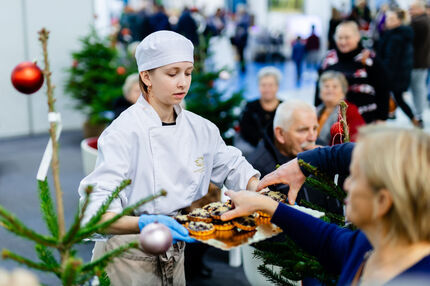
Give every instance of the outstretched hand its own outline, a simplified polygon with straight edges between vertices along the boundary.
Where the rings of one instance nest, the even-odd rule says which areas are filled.
[[[188,230],[174,219],[168,216],[164,215],[150,215],[144,214],[139,217],[138,225],[139,223],[139,229],[141,230],[147,225],[154,222],[162,223],[170,229],[172,235],[173,241],[173,245],[178,241],[183,241],[191,243],[196,241],[189,236]]]
[[[257,192],[271,185],[276,184],[285,184],[289,185],[288,200],[291,205],[295,204],[296,199],[298,193],[306,178],[302,172],[299,166],[298,162],[296,158],[279,167],[279,168],[263,177],[257,187]]]
[[[229,190],[224,193],[230,197],[235,207],[231,210],[225,213],[221,216],[221,220],[230,220],[234,218],[239,217],[247,216],[253,214],[256,210],[261,210],[272,215],[275,211],[279,203],[271,199],[271,198],[255,192],[249,191],[241,191],[237,192]]]

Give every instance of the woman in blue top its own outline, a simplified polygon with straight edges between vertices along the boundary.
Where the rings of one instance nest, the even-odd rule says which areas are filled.
[[[304,249],[317,257],[327,270],[340,274],[338,285],[407,285],[430,285],[430,224],[428,220],[430,213],[430,185],[427,178],[430,173],[430,136],[422,131],[376,126],[361,128],[356,146],[352,143],[316,149],[299,154],[298,158],[316,165],[322,171],[334,173],[347,174],[348,164],[350,172],[344,186],[348,195],[346,199],[346,219],[357,226],[360,230],[353,231],[323,222],[260,194],[244,191],[237,193],[227,191],[235,205],[235,209],[223,215],[224,220],[250,214],[257,210],[261,210],[272,215],[272,222],[279,226]],[[277,183],[290,184],[289,202],[293,203],[299,186],[304,183],[305,177],[295,158],[267,176],[260,182],[258,189]]]

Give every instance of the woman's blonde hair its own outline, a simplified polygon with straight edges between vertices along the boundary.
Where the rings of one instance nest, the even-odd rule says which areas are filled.
[[[359,167],[367,179],[369,185],[376,192],[382,189],[387,189],[392,197],[393,205],[385,217],[389,238],[401,237],[410,243],[422,241],[430,241],[430,185],[429,181],[430,169],[430,135],[420,130],[391,127],[378,125],[361,128],[359,134],[357,148],[359,148]]]

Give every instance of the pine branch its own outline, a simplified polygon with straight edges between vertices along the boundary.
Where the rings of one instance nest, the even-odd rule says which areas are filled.
[[[6,220],[4,218],[0,217],[0,226],[11,232],[12,232],[12,230],[13,226]]]
[[[56,212],[55,212],[48,184],[46,178],[45,181],[40,181],[39,179],[38,183],[39,195],[41,203],[41,212],[49,230],[53,236],[53,237],[58,238],[58,231],[59,231]]]
[[[49,265],[54,268],[58,268],[61,266],[60,265],[55,258],[52,252],[46,247],[40,244],[36,244],[35,247],[36,252],[40,260],[47,265]]]
[[[102,205],[93,217],[86,223],[85,227],[93,226],[101,220],[103,215],[104,215],[113,201],[114,199],[118,198],[120,191],[121,191],[129,185],[131,184],[131,180],[127,179],[128,180],[123,180],[120,184],[107,199]]]
[[[275,273],[266,266],[263,264],[258,266],[258,271],[264,276],[271,282],[281,286],[286,285],[291,286],[295,286],[298,284],[293,283],[290,281],[286,279],[280,274]]]
[[[333,184],[333,187],[332,187],[324,182],[319,181],[318,179],[310,176],[308,177],[307,177],[305,182],[310,185],[310,186],[318,189],[326,193],[331,197],[338,199],[339,201],[343,201],[346,197],[346,193],[339,187]]]
[[[322,181],[331,186],[334,187],[336,186],[331,178],[329,177],[325,174],[319,171],[317,167],[313,166],[310,164],[300,159],[299,161],[298,159],[299,166],[302,167],[308,172],[319,180]]]
[[[104,270],[100,275],[97,275],[97,276],[99,279],[99,286],[110,286],[111,284],[107,274]]]
[[[69,257],[66,262],[65,265],[62,275],[61,279],[62,279],[63,286],[69,286],[76,285],[76,283],[75,283],[77,279],[82,266],[82,260],[73,257]]]
[[[343,141],[346,142],[350,142],[350,137],[349,126],[348,128],[346,113],[348,106],[345,101],[342,100],[340,103],[340,108],[342,120],[341,118],[340,123],[342,124],[343,130],[343,137],[344,137]]]
[[[97,268],[99,269],[103,269],[115,258],[119,256],[128,250],[132,248],[139,248],[139,245],[137,241],[135,241],[119,247],[109,252],[104,254],[103,256],[98,259],[94,261],[84,265],[82,268],[82,272],[86,272],[95,273]]]
[[[65,230],[64,210],[63,203],[63,199],[59,175],[59,165],[58,148],[58,144],[56,136],[57,124],[56,122],[50,122],[50,127],[49,131],[52,142],[52,150],[53,150],[51,163],[54,183],[56,194],[58,221],[59,237],[63,237]],[[54,87],[51,83],[51,76],[50,67],[49,63],[48,56],[47,44],[49,36],[49,32],[44,28],[39,31],[39,40],[42,45],[44,60],[44,68],[43,73],[46,80],[48,102],[49,112],[55,112],[54,103],[55,103],[55,99],[53,95],[53,91]]]
[[[329,218],[330,222],[334,223],[340,226],[344,226],[345,222],[345,220],[344,216],[330,212],[329,212],[322,207],[316,205],[306,200],[301,200],[300,204],[306,207],[314,209],[325,213],[325,217],[326,216]]]
[[[64,245],[68,245],[75,236],[79,230],[81,222],[84,216],[84,214],[86,210],[89,203],[89,197],[93,190],[93,186],[87,186],[85,190],[85,195],[84,202],[80,211],[78,210],[75,216],[75,218],[74,222],[64,237],[62,242]]]
[[[15,261],[21,264],[23,264],[31,268],[43,271],[49,272],[53,272],[58,275],[60,274],[60,269],[41,263],[36,263],[30,260],[12,252],[6,249],[2,249],[2,258],[5,259],[10,259]]]
[[[32,240],[40,244],[53,247],[57,247],[58,243],[56,239],[51,237],[47,237],[43,235],[39,234],[25,226],[25,225],[12,214],[5,209],[0,205],[0,216],[4,218],[5,223],[7,223],[8,230],[14,233],[19,236]]]
[[[158,194],[142,199],[136,203],[125,208],[124,208],[122,212],[116,215],[112,218],[106,221],[101,223],[94,226],[89,224],[89,226],[79,230],[76,236],[72,241],[72,243],[79,242],[88,237],[94,233],[103,233],[104,230],[114,223],[123,216],[130,215],[134,210],[142,205],[155,199],[162,196],[166,196],[167,192],[165,190],[161,190]]]

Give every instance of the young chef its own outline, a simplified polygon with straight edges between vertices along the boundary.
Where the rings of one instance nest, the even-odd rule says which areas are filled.
[[[185,285],[183,258],[184,241],[189,240],[187,230],[168,217],[205,195],[210,182],[236,190],[242,189],[255,190],[260,174],[244,158],[239,150],[231,146],[226,146],[216,126],[209,121],[191,112],[181,109],[180,104],[189,90],[193,68],[193,44],[180,34],[170,31],[158,31],[147,36],[137,47],[136,57],[140,78],[141,95],[136,103],[126,110],[103,132],[98,141],[98,157],[95,170],[81,181],[79,192],[82,200],[86,186],[93,185],[94,190],[86,213],[89,219],[123,179],[131,179],[133,183],[120,193],[119,198],[113,202],[103,219],[109,219],[126,207],[162,189],[167,190],[167,195],[143,205],[135,212],[135,216],[125,216],[112,225],[108,231],[112,236],[103,246],[102,252],[108,251],[128,242],[137,240],[139,231],[147,224],[156,220],[167,225],[171,229],[175,244],[164,254],[156,256],[134,249],[113,262],[106,270],[113,285]]]

